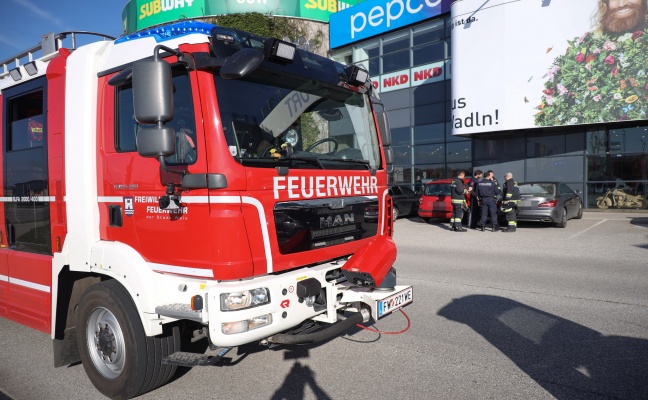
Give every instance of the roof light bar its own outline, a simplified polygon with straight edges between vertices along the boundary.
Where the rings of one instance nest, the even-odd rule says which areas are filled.
[[[272,61],[283,63],[292,63],[294,59],[296,51],[296,47],[294,44],[290,43],[277,39],[273,38],[267,42],[268,54],[268,59]]]
[[[22,79],[22,74],[20,71],[20,67],[16,67],[16,68],[10,70],[9,73],[12,78],[14,81],[18,81]]]
[[[36,61],[32,61],[25,64],[24,67],[29,76],[32,76],[38,73],[38,69],[36,63]]]
[[[359,86],[363,85],[367,82],[369,75],[367,71],[354,65],[352,65],[347,68],[348,79],[348,83],[353,84],[351,85]]]
[[[217,33],[215,36],[216,40],[227,42],[233,42],[235,41],[234,36],[221,33]]]
[[[192,34],[201,34],[210,35],[211,31],[216,25],[200,22],[190,20],[150,29],[134,33],[130,35],[121,37],[115,41],[115,45],[124,42],[148,37],[152,37],[159,43],[179,37]]]

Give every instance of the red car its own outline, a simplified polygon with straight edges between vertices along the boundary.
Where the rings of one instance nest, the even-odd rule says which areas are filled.
[[[444,179],[430,182],[424,186],[422,195],[419,201],[418,214],[426,223],[432,218],[437,218],[450,219],[452,214],[451,191],[451,187],[452,179]],[[468,178],[463,178],[465,186],[471,180]],[[466,200],[469,207],[470,205],[470,198],[466,194]],[[467,216],[466,212],[463,217]]]

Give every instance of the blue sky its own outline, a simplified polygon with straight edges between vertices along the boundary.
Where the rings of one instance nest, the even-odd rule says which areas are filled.
[[[121,35],[122,28],[121,13],[129,0],[0,0],[2,7],[0,25],[0,62],[16,55],[39,43],[42,35],[51,32],[58,33],[66,31],[92,31],[117,37]]]

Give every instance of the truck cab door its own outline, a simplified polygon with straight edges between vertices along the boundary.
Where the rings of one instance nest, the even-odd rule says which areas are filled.
[[[169,183],[180,183],[182,170],[191,173],[203,172],[207,170],[205,143],[196,78],[183,67],[173,68],[173,85],[174,107],[173,118],[166,124],[176,131],[176,153],[165,158],[169,169],[178,173],[163,172],[157,159],[139,156],[137,149],[137,133],[141,126],[134,118],[133,99],[133,88],[130,80],[115,87],[108,84],[108,76],[100,80],[104,114],[101,120],[100,139],[103,144],[99,162],[99,204],[101,219],[101,239],[120,241],[131,246],[150,262],[169,272],[190,274],[196,268],[209,268],[210,248],[202,243],[211,234],[206,224],[209,219],[208,193],[206,189],[191,190],[190,194],[177,205],[173,201],[169,208],[161,207],[159,199],[164,196]]]

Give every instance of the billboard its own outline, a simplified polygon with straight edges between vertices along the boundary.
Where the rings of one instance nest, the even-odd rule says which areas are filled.
[[[123,29],[123,34],[130,34],[149,27],[185,18],[195,18],[242,13],[250,13],[254,12],[269,15],[293,17],[316,20],[322,22],[328,22],[331,14],[347,8],[358,3],[360,0],[130,0],[122,11]]]
[[[452,118],[453,134],[458,135],[495,131],[645,119],[648,108],[648,33],[646,29],[646,2],[642,0],[612,1],[610,6],[599,9],[599,3],[606,5],[608,0],[489,0],[462,0],[452,4]]]
[[[394,30],[449,12],[452,0],[367,0],[348,9],[343,10],[330,16],[330,48],[336,48],[387,32]]]

